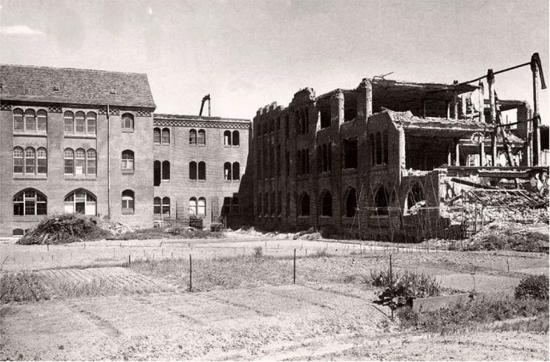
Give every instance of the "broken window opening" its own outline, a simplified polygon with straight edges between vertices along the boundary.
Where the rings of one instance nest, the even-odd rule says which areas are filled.
[[[388,199],[388,195],[387,191],[384,186],[380,186],[377,191],[375,197],[375,203],[376,211],[377,215],[388,215],[388,205],[389,207]]]
[[[349,188],[346,194],[345,203],[345,216],[348,217],[353,217],[356,215],[357,205],[357,199],[356,190],[353,188]]]
[[[332,196],[330,192],[325,190],[322,194],[321,199],[321,216],[325,216],[330,217],[332,216]]]
[[[344,93],[344,122],[346,122],[353,121],[357,116],[357,98],[355,94],[353,93]]]
[[[357,168],[358,162],[358,142],[356,138],[351,139],[347,139],[343,141],[344,149],[344,169],[353,169]]]

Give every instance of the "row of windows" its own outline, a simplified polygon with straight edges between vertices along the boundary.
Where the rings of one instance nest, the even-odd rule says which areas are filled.
[[[13,128],[14,132],[47,132],[47,112],[41,109],[36,112],[32,109],[28,109],[23,112],[23,110],[19,108],[13,109]]]
[[[192,196],[189,200],[188,209],[188,213],[189,215],[205,217],[206,215],[206,198],[202,197],[197,198]],[[170,217],[170,197],[155,197],[153,204],[154,215],[162,215],[162,217]]]
[[[206,134],[205,130],[201,129],[198,130],[192,129],[189,132],[189,145],[206,145]],[[155,144],[170,144],[170,130],[167,128],[159,129],[161,128],[154,128],[153,132]],[[224,146],[240,146],[240,135],[238,131],[233,131],[226,130],[224,133]]]
[[[170,180],[170,161],[154,161],[154,186],[159,186],[162,180],[166,181]],[[188,168],[189,172],[189,180],[206,180],[206,164],[203,160],[199,162],[191,161]],[[229,163],[231,162],[224,162],[224,179],[228,181],[233,180],[240,180],[240,166],[239,162]]]
[[[65,111],[64,114],[64,130],[65,134],[95,135],[97,130],[97,118],[96,113],[92,112],[85,113],[81,111],[74,113],[71,111]]]
[[[382,135],[379,131],[375,134],[370,134],[371,154],[371,161],[373,165],[379,165],[388,163],[388,150],[389,146],[388,141],[388,134],[386,130]]]
[[[20,147],[15,147],[13,150],[13,172],[16,174],[26,175],[47,174],[47,150],[41,147],[36,150],[32,147],[28,147],[24,149]]]
[[[64,173],[67,175],[96,175],[97,167],[97,155],[95,150],[90,148],[87,151],[81,148],[74,150],[70,148],[66,148],[64,151]]]

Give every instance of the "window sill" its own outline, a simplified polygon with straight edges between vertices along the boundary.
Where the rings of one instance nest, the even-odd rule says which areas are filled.
[[[85,175],[71,175],[65,174],[64,177],[65,180],[96,180],[96,175],[91,176]]]
[[[298,219],[306,219],[310,218],[310,215],[300,215],[296,217],[298,217]]]
[[[121,172],[123,173],[121,174],[128,175],[132,175],[134,174],[134,170],[124,170],[124,168]]]
[[[32,137],[47,137],[47,133],[46,131],[36,132],[21,132],[17,131],[16,133],[14,130],[13,135],[13,136]]]
[[[135,213],[134,210],[127,210],[123,209],[121,213],[123,214],[121,215],[133,215]]]
[[[64,136],[64,138],[68,138],[83,139],[96,139],[98,135],[94,134],[69,134],[65,133]]]
[[[32,175],[18,174],[14,174],[13,177],[13,179],[20,180],[43,180],[47,179],[47,174]]]
[[[122,128],[121,131],[121,132],[126,133],[134,133],[134,129],[126,129]]]
[[[170,180],[171,179],[163,179],[162,178],[161,183],[165,183],[168,182],[169,184]]]

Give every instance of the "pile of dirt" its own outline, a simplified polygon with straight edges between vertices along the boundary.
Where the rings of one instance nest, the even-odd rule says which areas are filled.
[[[100,240],[112,236],[111,232],[103,229],[98,226],[98,221],[96,218],[77,215],[63,215],[59,216],[53,216],[45,219],[29,232],[16,242],[23,245],[40,244],[59,244],[76,242],[81,241]]]
[[[100,228],[109,232],[113,235],[120,235],[126,233],[134,232],[134,229],[130,227],[129,226],[119,222],[107,220],[105,219],[101,219],[99,220],[98,220],[97,224]]]
[[[486,226],[480,231],[464,243],[464,248],[471,251],[480,250],[510,250],[528,252],[538,252],[548,250],[548,233],[541,232],[540,229],[535,229],[531,226],[519,223],[496,221]]]

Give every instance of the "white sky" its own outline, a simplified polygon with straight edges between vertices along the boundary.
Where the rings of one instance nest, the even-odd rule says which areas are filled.
[[[273,101],[286,106],[296,91],[305,87],[313,87],[318,95],[336,88],[355,88],[364,77],[394,72],[388,79],[447,82],[468,80],[486,74],[487,68],[500,69],[529,61],[532,52],[540,52],[547,81],[550,85],[548,66],[548,0],[406,0],[308,1],[276,0],[160,1],[0,0],[0,63],[38,65],[143,72],[148,74],[158,112],[186,114],[198,114],[202,96],[211,93],[213,115],[252,118],[258,108]],[[532,86],[529,66],[496,77],[496,87],[499,97],[532,101]],[[541,94],[543,121],[548,122],[548,89]]]

